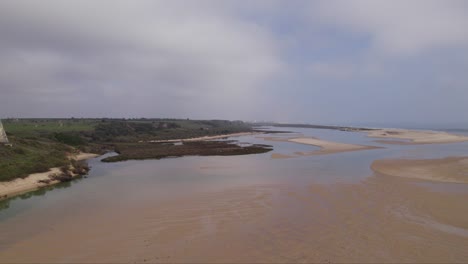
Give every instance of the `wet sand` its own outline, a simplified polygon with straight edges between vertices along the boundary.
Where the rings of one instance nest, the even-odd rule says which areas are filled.
[[[285,185],[266,185],[237,188],[163,201],[154,201],[136,206],[122,206],[90,209],[62,216],[55,222],[44,224],[41,218],[23,220],[37,226],[36,234],[22,234],[23,230],[12,230],[2,233],[2,241],[0,249],[0,262],[36,262],[59,263],[68,262],[81,263],[86,262],[117,263],[142,262],[165,263],[169,262],[216,263],[278,263],[345,262],[349,263],[372,262],[417,262],[465,262],[468,258],[468,193],[456,194],[435,192],[416,185],[401,177],[373,176],[358,184],[311,184],[302,188]],[[15,219],[8,219],[2,225],[14,225]]]
[[[378,130],[372,130],[367,132],[369,137],[389,139],[402,139],[408,141],[394,140],[377,140],[377,142],[387,144],[413,145],[416,144],[433,144],[452,143],[468,141],[468,137],[459,135],[451,134],[446,132],[436,131],[404,130],[406,129],[380,129]]]
[[[52,168],[47,172],[31,174],[24,178],[19,178],[12,181],[4,182],[0,182],[0,201],[21,194],[36,190],[42,187],[52,185],[60,182],[56,180],[48,183],[43,183],[39,181],[50,180],[50,176],[56,174],[60,173],[60,168],[56,168]],[[96,157],[98,155],[90,153],[80,153],[69,157],[78,160],[84,160]]]
[[[288,154],[274,153],[270,156],[275,159],[284,158],[292,158],[302,156],[306,156],[321,155],[337,153],[344,152],[364,150],[377,149],[381,148],[381,147],[362,145],[351,144],[343,143],[328,141],[316,138],[310,137],[296,137],[292,138],[272,137],[260,137],[268,141],[275,141],[290,142],[315,146],[320,147],[320,150],[313,151],[307,152],[294,152],[294,154]]]
[[[402,159],[391,159],[377,160],[372,163],[371,167],[374,171],[385,175],[402,177],[426,180],[441,182],[462,183],[468,183],[468,157],[449,157],[441,159],[424,159],[420,160]]]

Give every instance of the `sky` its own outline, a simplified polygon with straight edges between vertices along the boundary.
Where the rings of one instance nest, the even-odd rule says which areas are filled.
[[[1,0],[0,8],[0,117],[169,117],[199,119],[259,120],[329,124],[432,124],[468,127],[468,1],[462,0],[287,0],[224,1],[92,0]]]

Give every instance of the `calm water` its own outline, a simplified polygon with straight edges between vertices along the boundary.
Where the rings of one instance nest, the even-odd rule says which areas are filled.
[[[271,159],[271,153],[291,154],[296,151],[311,151],[319,148],[295,143],[267,141],[255,136],[248,136],[233,138],[242,142],[268,144],[275,146],[273,152],[255,155],[169,158],[161,160],[131,161],[116,163],[100,163],[101,157],[88,161],[92,167],[88,177],[47,189],[38,191],[9,200],[0,202],[0,250],[14,241],[33,235],[40,230],[51,228],[63,217],[109,211],[120,208],[126,208],[147,203],[158,203],[178,197],[188,197],[195,193],[205,193],[221,191],[235,187],[275,184],[284,184],[299,187],[313,183],[345,183],[361,181],[373,174],[369,167],[373,160],[384,158],[435,158],[468,155],[468,143],[405,146],[380,144],[367,137],[365,133],[347,132],[333,130],[289,128],[283,130],[332,141],[386,147],[379,149],[285,159]],[[439,191],[468,191],[466,185],[421,183],[421,185]],[[270,136],[292,136],[287,134],[273,134]]]

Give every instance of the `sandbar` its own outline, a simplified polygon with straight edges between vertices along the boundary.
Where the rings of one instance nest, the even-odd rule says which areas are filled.
[[[387,159],[374,161],[371,165],[371,169],[376,172],[381,174],[410,178],[440,182],[461,183],[468,183],[468,157],[447,157],[440,159],[422,159],[418,160],[410,159]]]
[[[274,141],[291,142],[296,143],[316,146],[322,148],[316,151],[304,152],[296,152],[292,155],[289,154],[273,153],[271,157],[275,159],[284,158],[292,158],[302,156],[322,155],[329,154],[344,152],[364,150],[375,149],[383,148],[381,147],[363,145],[349,144],[323,140],[321,139],[310,137],[296,137],[292,138],[272,137],[261,137],[264,139],[270,141]]]
[[[368,138],[369,137],[388,139],[400,139],[408,141],[390,140],[379,140],[376,142],[387,144],[412,145],[417,144],[435,144],[452,143],[468,141],[468,137],[466,136],[451,134],[446,132],[438,131],[407,130],[405,129],[380,129],[376,130],[367,131]]]
[[[60,173],[60,168],[56,167],[46,172],[38,173],[31,174],[24,178],[19,178],[11,181],[5,182],[0,182],[0,200],[2,200],[25,193],[39,189],[39,188],[59,183],[61,181],[53,180],[48,183],[42,182],[43,181],[51,180],[50,176]],[[85,160],[99,156],[97,154],[87,153],[80,153],[75,155],[72,155],[68,158],[78,160]]]

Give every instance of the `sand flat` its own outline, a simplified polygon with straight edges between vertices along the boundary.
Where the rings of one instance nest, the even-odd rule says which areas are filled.
[[[391,140],[387,141],[381,140],[378,141],[379,143],[392,144],[410,145],[415,144],[434,144],[463,142],[468,141],[468,137],[466,136],[451,134],[446,132],[438,131],[407,130],[405,129],[379,129],[377,130],[372,130],[367,132],[369,137],[388,139],[398,139],[409,140],[407,141],[403,141]]]
[[[379,173],[387,175],[433,181],[457,183],[468,183],[468,157],[448,157],[441,159],[422,159],[418,160],[410,159],[386,159],[374,161],[371,165],[372,170]]]
[[[353,151],[372,149],[377,149],[381,147],[361,145],[343,143],[328,141],[316,138],[306,137],[301,138],[296,138],[288,139],[289,142],[293,142],[303,144],[311,145],[320,147],[321,149],[317,151],[311,152],[309,153],[314,155],[327,154],[342,152]]]

